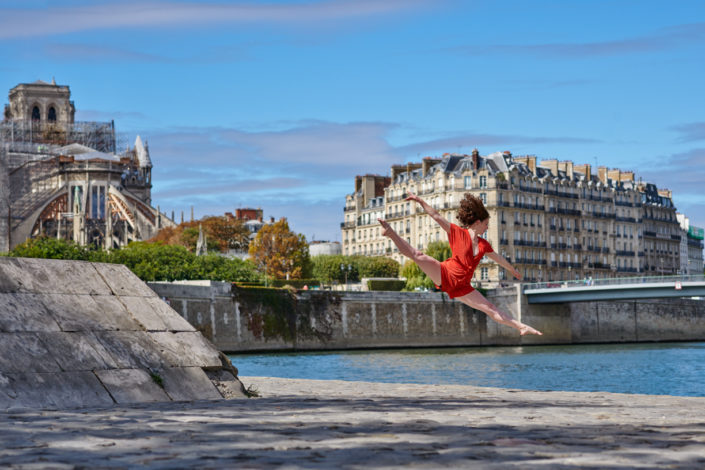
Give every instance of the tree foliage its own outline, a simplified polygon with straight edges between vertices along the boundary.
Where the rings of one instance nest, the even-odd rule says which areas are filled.
[[[93,261],[97,255],[95,251],[72,242],[54,238],[42,237],[43,238],[29,239],[15,248],[7,255],[17,257],[55,259],[67,259]]]
[[[418,288],[427,289],[433,289],[435,286],[431,279],[412,261],[408,260],[402,268],[401,273],[402,277],[406,277],[407,281],[405,290],[412,291]],[[430,243],[424,252],[438,261],[443,261],[451,257],[452,253],[448,241],[435,241]]]
[[[451,257],[452,253],[449,243],[446,241],[435,241],[430,243],[425,251],[425,253],[439,261],[443,261]]]
[[[390,258],[382,257],[349,256],[337,255],[320,255],[312,258],[313,272],[313,276],[325,283],[331,284],[335,282],[342,283],[346,281],[353,282],[359,282],[361,278],[384,277],[397,277],[399,270],[399,264]]]
[[[242,220],[226,216],[208,216],[196,221],[184,222],[175,227],[168,227],[161,230],[148,242],[160,242],[170,245],[180,245],[185,247],[190,251],[195,251],[199,232],[199,226],[202,226],[207,242],[209,251],[226,252],[230,250],[240,250],[247,251],[250,232]]]
[[[30,239],[19,245],[7,255],[15,257],[66,259],[123,264],[144,281],[198,280],[202,279],[233,282],[253,282],[261,279],[251,263],[237,259],[231,259],[216,255],[197,256],[181,245],[169,245],[161,243],[134,242],[123,248],[109,251],[95,250],[77,245],[75,242],[46,238]]]
[[[311,266],[307,242],[304,235],[296,233],[290,230],[287,220],[283,218],[276,222],[263,226],[251,242],[249,248],[250,257],[259,270],[269,276],[280,279],[288,277],[292,279],[300,279],[310,277]]]
[[[354,258],[358,268],[359,274],[361,278],[380,277],[397,277],[399,272],[399,263],[390,258],[379,256],[375,257],[355,256]]]

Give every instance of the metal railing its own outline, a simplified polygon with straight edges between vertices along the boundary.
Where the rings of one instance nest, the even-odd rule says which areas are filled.
[[[689,282],[705,282],[705,275],[672,275],[668,276],[648,276],[593,279],[568,280],[564,281],[553,281],[523,284],[522,288],[524,292],[528,290],[537,289],[564,288],[571,287],[629,285],[635,284],[664,283]]]

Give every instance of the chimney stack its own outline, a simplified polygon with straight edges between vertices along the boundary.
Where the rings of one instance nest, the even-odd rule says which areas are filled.
[[[580,165],[575,165],[574,168],[574,172],[576,172],[585,175],[585,179],[589,181],[591,178],[591,168],[590,164],[582,164]]]
[[[659,196],[667,198],[672,198],[672,194],[671,190],[667,189],[658,189],[658,192]]]
[[[550,170],[553,176],[557,176],[558,174],[559,167],[559,163],[557,159],[552,159],[548,160],[542,160],[541,162],[541,166],[546,168]]]
[[[608,171],[608,178],[613,180],[613,181],[617,182],[621,181],[621,170],[619,169],[613,169]]]
[[[473,149],[471,156],[472,158],[473,170],[477,170],[479,167],[479,153],[478,149]]]
[[[620,176],[620,181],[629,181],[634,182],[634,173],[631,171],[624,171],[626,172],[622,172]]]
[[[537,161],[536,156],[528,156],[528,166],[531,172],[536,176],[537,174]]]
[[[607,167],[601,166],[599,167],[598,168],[598,177],[600,181],[603,185],[607,184],[608,171]]]

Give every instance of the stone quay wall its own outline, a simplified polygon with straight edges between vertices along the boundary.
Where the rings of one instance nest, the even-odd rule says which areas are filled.
[[[543,336],[519,336],[516,330],[494,322],[483,313],[472,309],[442,293],[293,291],[259,288],[239,288],[228,283],[205,281],[199,285],[174,283],[148,283],[151,288],[220,349],[232,353],[254,351],[359,349],[364,348],[471,346],[490,345],[571,344],[613,342],[684,341],[705,340],[705,301],[686,299],[605,301],[539,305],[529,304],[519,292],[518,286],[489,292],[487,297],[501,308],[543,332]]]

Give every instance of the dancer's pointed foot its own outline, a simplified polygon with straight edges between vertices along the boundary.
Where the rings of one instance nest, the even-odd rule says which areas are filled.
[[[523,325],[520,329],[520,335],[523,336],[529,334],[541,335],[543,334],[539,331],[527,325]]]
[[[392,232],[393,234],[393,230],[391,227],[384,219],[378,218],[379,223],[380,223],[383,228],[382,235],[388,237],[389,237]]]

